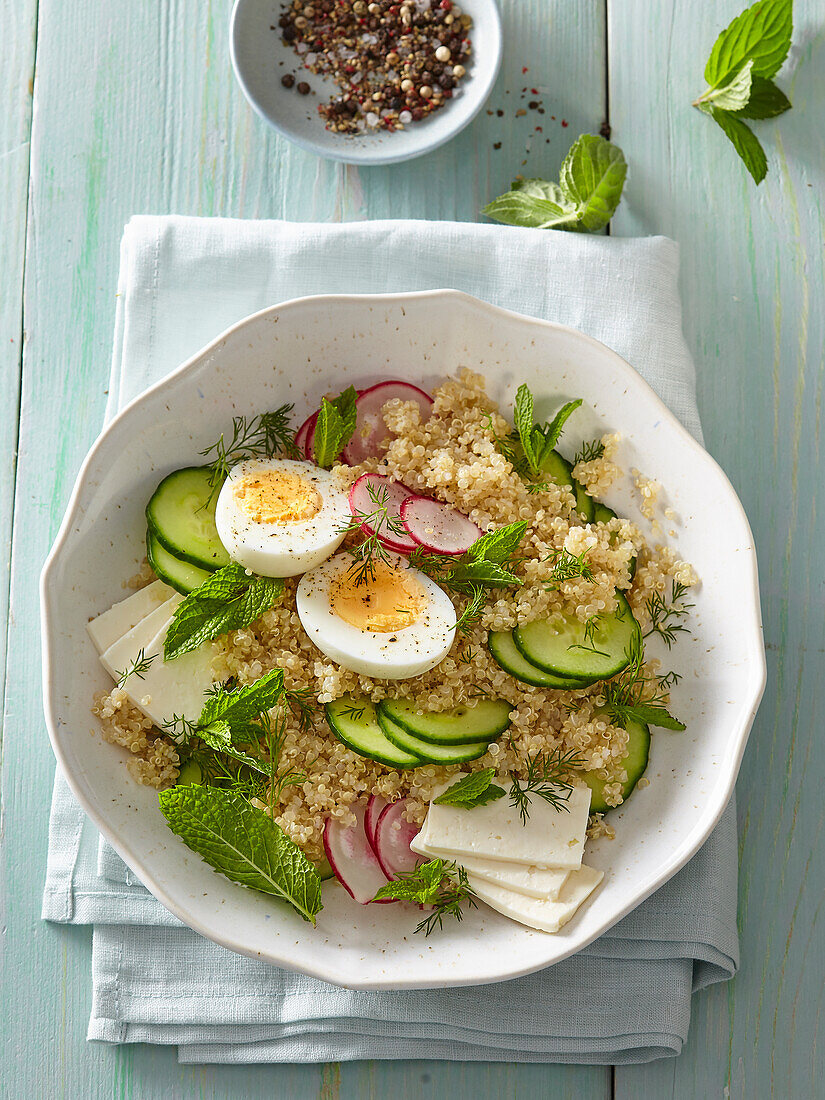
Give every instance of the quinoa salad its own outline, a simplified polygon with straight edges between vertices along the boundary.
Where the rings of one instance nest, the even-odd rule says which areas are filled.
[[[330,394],[294,431],[291,406],[236,421],[214,445],[162,480],[147,506],[147,560],[127,584],[132,594],[89,622],[89,632],[116,686],[96,693],[92,708],[105,741],[126,748],[133,778],[159,790],[160,805],[172,831],[224,876],[282,899],[313,924],[326,889],[343,887],[356,903],[399,901],[426,935],[470,906],[485,905],[527,926],[556,933],[597,890],[603,874],[584,863],[588,840],[615,835],[609,812],[644,786],[652,728],[685,729],[670,711],[669,690],[679,677],[644,652],[646,640],[656,634],[669,650],[688,625],[695,571],[666,546],[603,503],[619,480],[631,479],[644,517],[653,518],[657,484],[616,464],[619,434],[583,441],[575,429],[579,401],[565,402],[550,422],[537,422],[529,387],[520,385],[510,408],[498,408],[479,375],[466,368],[427,393],[401,380]],[[250,840],[241,872],[225,850],[240,828]],[[205,847],[195,825],[210,821],[215,842]]]

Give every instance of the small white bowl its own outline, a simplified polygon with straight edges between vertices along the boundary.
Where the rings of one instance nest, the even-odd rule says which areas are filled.
[[[256,112],[285,137],[306,150],[323,157],[358,165],[392,164],[416,157],[440,147],[465,128],[483,107],[498,76],[502,54],[501,20],[495,0],[462,0],[461,9],[472,16],[472,60],[453,98],[441,109],[421,121],[393,133],[383,130],[352,136],[329,132],[317,110],[318,104],[337,90],[332,81],[302,69],[300,78],[308,83],[313,91],[305,97],[281,85],[281,76],[294,71],[301,62],[292,49],[283,45],[280,33],[274,29],[284,8],[284,0],[235,0],[231,19],[230,46],[232,65],[242,90]]]

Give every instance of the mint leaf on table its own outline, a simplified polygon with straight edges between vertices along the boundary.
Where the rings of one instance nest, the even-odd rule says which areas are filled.
[[[495,774],[495,769],[490,767],[465,776],[453,784],[434,800],[434,804],[458,806],[469,809],[486,804],[505,796],[505,790],[491,782]]]
[[[314,432],[313,443],[314,457],[318,466],[329,468],[352,437],[357,421],[357,412],[356,405],[357,391],[351,386],[331,401],[323,397]]]
[[[268,815],[231,790],[194,785],[174,787],[159,794],[160,807],[172,831],[213,868],[234,882],[287,901],[306,920],[314,924],[316,915],[321,909],[321,882],[316,869],[298,847]]]
[[[792,0],[760,0],[740,14],[717,38],[705,68],[706,89],[693,104],[714,119],[729,139],[757,184],[767,175],[767,158],[758,139],[742,119],[759,120],[778,116],[791,107],[788,97],[771,81],[789,54],[792,31]]]
[[[247,626],[271,607],[284,590],[282,579],[257,576],[237,563],[231,562],[212,575],[179,604],[167,632],[164,644],[164,660],[170,661],[229,631]]]
[[[514,181],[509,191],[490,202],[481,213],[501,223],[524,227],[563,229],[584,232],[597,232],[606,226],[619,204],[627,172],[627,166],[622,150],[600,136],[583,134],[574,142],[561,167],[559,183],[535,179]]]

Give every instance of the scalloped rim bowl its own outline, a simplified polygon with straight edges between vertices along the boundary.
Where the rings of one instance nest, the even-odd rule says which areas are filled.
[[[729,799],[766,676],[755,553],[746,515],[725,475],[628,364],[606,346],[570,328],[517,315],[452,290],[390,295],[309,297],[272,307],[241,321],[122,411],[103,432],[82,466],[62,526],[41,577],[45,711],[54,751],[75,795],[92,820],[148,889],[182,922],[229,949],[352,988],[369,989],[477,984],[512,978],[557,962],[591,943],[679,870],[708,837]],[[490,393],[507,407],[522,380],[538,395],[538,414],[547,416],[564,399],[581,396],[586,404],[568,428],[569,447],[606,429],[621,432],[618,461],[624,472],[636,468],[662,485],[662,505],[673,509],[676,553],[694,565],[701,579],[690,629],[674,648],[668,664],[685,674],[673,695],[673,710],[688,724],[685,734],[654,731],[647,786],[611,815],[617,839],[588,842],[587,861],[607,872],[600,890],[555,937],[521,927],[482,906],[427,940],[412,934],[415,917],[402,905],[358,907],[335,882],[324,885],[324,906],[314,930],[283,904],[219,877],[166,828],[154,791],[131,780],[122,751],[92,735],[91,694],[109,684],[85,630],[87,620],[124,596],[123,583],[143,556],[145,502],[162,475],[191,461],[232,420],[293,400],[299,421],[329,389],[395,375],[427,388],[466,364],[486,375]],[[609,493],[608,504],[641,523],[627,475]]]

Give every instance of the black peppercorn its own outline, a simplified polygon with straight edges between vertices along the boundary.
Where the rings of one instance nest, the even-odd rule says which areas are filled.
[[[298,83],[297,88],[298,93],[305,96],[311,91],[309,83],[303,82]]]
[[[292,74],[287,73],[282,76],[281,81],[282,85],[286,88],[290,88],[294,85],[295,79]]]

